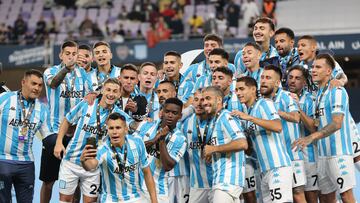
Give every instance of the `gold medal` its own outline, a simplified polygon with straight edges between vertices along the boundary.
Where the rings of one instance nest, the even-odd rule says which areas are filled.
[[[28,128],[27,127],[23,127],[21,130],[21,132],[20,132],[22,136],[26,136],[28,132]]]
[[[314,119],[314,123],[315,127],[319,127],[320,121],[320,120],[321,119],[318,118]]]

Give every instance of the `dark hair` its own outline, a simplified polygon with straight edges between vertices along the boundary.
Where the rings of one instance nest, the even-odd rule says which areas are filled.
[[[152,62],[145,62],[141,64],[139,70],[139,74],[145,66],[151,66],[155,67],[156,71],[157,70],[157,66]]]
[[[202,93],[205,92],[212,92],[217,96],[221,97],[222,100],[222,102],[225,96],[223,92],[219,87],[215,86],[207,86],[209,87],[205,87],[202,91]]]
[[[78,44],[74,41],[68,41],[64,42],[61,46],[61,51],[62,51],[67,47],[74,47],[78,48]]]
[[[261,47],[257,44],[253,42],[249,42],[245,44],[244,47],[250,46],[261,52],[262,52],[262,51]]]
[[[98,47],[98,46],[102,46],[103,45],[109,48],[110,49],[111,49],[110,45],[108,45],[110,44],[104,41],[97,41],[99,42],[94,43],[93,48],[94,49]]]
[[[34,75],[40,78],[43,78],[43,73],[41,71],[34,69],[29,70],[25,71],[24,75],[24,79],[26,77],[32,76],[30,75]]]
[[[308,40],[312,42],[312,43],[316,43],[317,42],[314,36],[308,35],[305,35],[301,36],[298,40],[298,41],[303,40]]]
[[[303,67],[304,66],[299,65],[295,65],[293,66],[288,69],[288,74],[286,75],[289,75],[293,70],[297,70],[301,72],[305,80],[307,80],[309,78],[309,74],[308,70]]]
[[[181,58],[181,56],[178,52],[174,51],[169,51],[165,53],[164,56],[164,57],[167,56],[174,56],[180,58]]]
[[[174,98],[170,98],[166,99],[163,105],[164,106],[168,104],[174,104],[178,106],[182,109],[183,107],[183,102],[179,99],[175,97]]]
[[[269,24],[270,28],[274,31],[275,29],[275,25],[272,19],[271,19],[267,17],[261,17],[259,18],[255,21],[254,25],[258,23],[265,23]]]
[[[253,78],[249,76],[245,76],[243,77],[237,78],[236,82],[244,82],[246,86],[251,87],[255,87],[257,90],[257,81]]]
[[[121,84],[117,78],[109,78],[105,80],[103,84],[103,87],[107,84],[109,83],[119,85],[121,88]]]
[[[294,30],[290,30],[292,29],[286,27],[282,27],[275,31],[275,35],[281,34],[284,33],[293,40],[295,37],[295,35],[293,31]]]
[[[214,70],[213,73],[218,72],[220,72],[228,76],[230,76],[231,79],[233,77],[233,73],[228,67],[222,66],[223,67],[219,67]]]
[[[126,120],[124,116],[117,112],[113,112],[115,113],[111,113],[107,118],[107,122],[109,120],[121,120],[125,122],[126,122]]]
[[[264,68],[264,70],[272,70],[278,75],[281,80],[282,76],[282,73],[280,68],[279,67],[272,64],[268,65],[267,64]]]
[[[209,40],[212,40],[217,42],[220,47],[224,46],[223,45],[223,40],[219,35],[213,34],[208,34],[204,37],[203,41],[204,43]]]
[[[209,54],[209,56],[213,55],[217,55],[221,56],[221,58],[228,60],[229,60],[229,53],[224,50],[225,49],[220,48],[216,48],[212,50]]]
[[[168,84],[174,88],[174,91],[176,89],[175,85],[173,85],[175,84],[168,80],[164,80],[160,82],[158,86],[161,84]]]
[[[90,46],[86,44],[81,44],[80,46],[79,44],[79,49],[87,50],[87,51],[91,52],[92,50]]]
[[[318,54],[315,58],[315,60],[324,59],[325,59],[326,64],[327,64],[332,68],[330,69],[334,69],[336,64],[335,61],[335,60],[331,55],[326,53],[321,53],[323,54]]]
[[[129,64],[126,64],[121,67],[120,74],[120,76],[122,72],[123,74],[123,71],[128,70],[134,71],[134,72],[138,73],[138,68],[133,64],[127,63]]]

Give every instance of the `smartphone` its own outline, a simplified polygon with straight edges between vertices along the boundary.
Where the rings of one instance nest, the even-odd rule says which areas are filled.
[[[87,137],[86,145],[92,145],[94,149],[97,148],[96,139],[95,137],[89,137],[88,139]]]

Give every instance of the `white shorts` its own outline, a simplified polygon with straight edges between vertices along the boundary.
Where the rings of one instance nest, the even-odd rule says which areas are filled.
[[[307,162],[305,162],[305,168],[306,180],[305,191],[315,191],[319,190],[318,181],[318,176],[317,163],[315,162],[311,163]]]
[[[211,189],[210,188],[206,189],[190,188],[189,197],[189,203],[212,203],[213,201],[213,194]]]
[[[169,191],[168,196],[169,194],[169,199],[170,203],[174,203],[175,202],[180,203],[184,203],[188,202],[189,198],[190,187],[189,182],[189,177],[187,176],[178,176],[174,177],[168,177],[168,183]],[[176,202],[175,200],[176,198]]]
[[[136,198],[125,201],[121,201],[121,202],[126,203],[148,203],[148,201],[145,197],[144,195],[139,198]],[[101,203],[118,203],[118,201],[112,201],[112,198],[110,194],[109,197],[105,199],[105,201],[102,200],[104,199],[101,199]],[[100,202],[99,200],[98,202]]]
[[[318,163],[318,167],[319,187],[322,194],[328,194],[337,190],[340,194],[348,190],[353,188],[355,185],[355,176],[353,159],[352,155],[341,155],[343,156],[331,157],[319,157]]]
[[[86,171],[83,167],[66,160],[62,160],[59,171],[59,193],[66,195],[73,195],[78,184],[80,188],[83,195],[90,197],[97,197],[99,193],[100,179],[100,173],[98,169],[91,171]]]
[[[350,133],[352,142],[353,152],[353,157],[355,158],[359,156],[360,156],[360,134],[356,124],[354,120],[352,119],[350,119],[350,129],[351,127]]]
[[[161,195],[157,194],[157,197],[158,203],[169,203],[169,197],[164,195]],[[144,192],[144,197],[146,198],[147,202],[147,203],[151,203],[151,201],[150,196],[148,192]]]
[[[232,203],[240,203],[240,196],[242,191],[242,187],[239,187],[234,191],[235,190],[231,191],[231,192],[219,189],[213,189],[213,202]],[[234,194],[235,192],[236,194],[236,195]]]
[[[293,202],[292,185],[292,181],[293,177],[292,172],[292,167],[288,166],[290,167],[282,167],[269,170],[263,173],[262,172],[261,187],[263,202],[269,203],[267,202]]]
[[[251,162],[247,161],[246,160],[245,171],[245,182],[244,186],[243,193],[246,193],[251,192],[256,190],[256,182],[255,171],[254,167]]]
[[[292,188],[295,188],[301,186],[305,186],[306,184],[306,176],[305,172],[304,161],[302,160],[295,160],[290,164],[292,164],[293,174]]]

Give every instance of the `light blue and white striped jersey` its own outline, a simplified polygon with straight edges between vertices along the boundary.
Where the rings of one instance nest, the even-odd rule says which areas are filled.
[[[178,98],[184,103],[186,103],[189,98],[192,94],[194,87],[195,84],[189,79],[180,74],[179,80],[179,84],[176,84],[176,82],[173,82],[173,83],[177,89],[177,98]],[[158,80],[158,81],[155,85],[155,89],[157,89],[160,82],[165,81],[171,81],[167,79],[166,77],[162,80]]]
[[[300,60],[297,48],[293,48],[286,56],[282,57],[279,55],[280,60],[280,64],[283,76],[287,75],[286,74],[286,71],[291,67],[300,63]]]
[[[212,73],[212,72],[209,65],[206,62],[206,60],[204,60],[198,63],[194,64],[193,64],[186,70],[183,76],[188,79],[189,79],[195,84],[196,84],[198,79],[202,76],[207,76],[211,77]],[[238,73],[239,72],[233,64],[229,63],[228,62],[228,67],[233,73],[235,77]],[[210,84],[211,86],[211,81]]]
[[[247,120],[246,125],[248,134],[252,141],[254,149],[256,153],[261,172],[266,172],[266,171],[280,167],[289,166],[291,165],[291,161],[286,149],[283,143],[283,140],[280,134],[275,132],[269,131],[264,128],[253,123]],[[272,100],[263,98],[259,98],[253,106],[254,107],[249,108],[249,115],[258,118],[266,120],[280,120],[278,113]]]
[[[287,152],[290,157],[291,161],[298,160],[303,160],[303,154],[301,150],[299,150],[293,151],[291,146],[294,141],[300,138],[300,128],[299,123],[290,122],[285,120],[281,118],[282,130],[280,134],[286,146]],[[286,113],[295,112],[299,112],[299,110],[298,106],[294,100],[290,95],[290,92],[283,90],[279,88],[274,98],[273,98],[276,109],[282,111]]]
[[[168,196],[168,173],[163,169],[161,161],[157,154],[155,147],[154,145],[152,148],[147,149],[149,156],[150,167],[156,186],[156,190],[158,195],[163,195]],[[179,129],[176,128],[168,134],[165,139],[167,149],[171,158],[178,164],[180,160],[184,155],[187,147],[187,143],[185,137]],[[145,142],[152,139],[156,136],[158,129],[160,130],[160,124],[161,120],[156,120],[152,122],[142,122],[135,133],[132,135],[136,136],[140,136],[143,140]]]
[[[126,135],[125,145],[120,148],[116,147],[116,152],[122,163],[124,163],[124,149],[127,148],[127,152],[124,175],[123,178],[116,159],[116,155],[112,149],[109,137],[106,140],[103,145],[98,147],[97,158],[99,167],[100,167],[102,189],[100,196],[100,202],[118,202],[135,201],[142,196],[142,184],[143,174],[142,169],[148,167],[150,163],[147,158],[148,155],[143,142],[140,137],[135,137],[131,135]]]
[[[131,117],[127,114],[121,110],[115,105],[112,110],[102,108],[99,104],[99,99],[96,99],[93,105],[89,105],[85,100],[76,105],[66,116],[66,120],[73,125],[76,125],[76,129],[74,135],[70,141],[66,149],[66,154],[64,157],[65,160],[70,161],[76,164],[80,165],[80,157],[83,150],[86,144],[87,138],[91,137],[95,137],[99,145],[103,139],[104,140],[107,134],[106,127],[106,120],[109,114],[113,112],[117,112],[124,116],[126,120],[127,125],[133,121]],[[103,136],[101,141],[99,141],[99,131],[97,125],[97,110],[99,105],[100,118],[100,124],[101,128],[104,132]]]
[[[244,64],[242,58],[242,49],[237,52],[237,53],[234,60],[234,64],[237,70],[239,70],[243,75],[247,70],[247,69]],[[279,62],[280,60],[280,58],[276,49],[271,45],[270,44],[270,48],[268,54],[267,52],[263,52],[261,57],[260,59],[260,63],[263,62],[269,58],[278,58]]]
[[[230,190],[235,186],[243,187],[245,178],[245,154],[243,150],[237,152],[223,153],[213,153],[212,158],[213,180],[212,187],[215,187],[225,191]],[[217,146],[227,144],[234,140],[241,139],[246,139],[244,134],[244,130],[239,122],[230,115],[230,111],[223,109],[216,120],[216,116],[209,122],[214,123],[213,128],[210,128],[209,132],[211,135],[210,145]]]
[[[256,80],[257,84],[258,92],[260,89],[261,84],[260,82],[261,76],[263,72],[264,69],[261,66],[259,69],[253,72],[251,72],[248,70],[242,75],[251,77]]]
[[[102,73],[104,72],[99,72],[97,67],[93,67],[91,71],[88,73],[88,77],[91,82],[92,86],[93,86],[93,90],[96,90],[100,89],[102,85],[107,78],[118,78],[120,75],[121,68],[114,65],[111,65],[111,70],[110,74]]]
[[[228,110],[230,111],[237,110],[243,112],[244,107],[243,106],[239,100],[237,96],[234,92],[230,91],[230,93],[224,97],[223,102],[223,108]]]
[[[48,104],[50,109],[50,123],[54,131],[58,132],[60,124],[66,115],[70,110],[72,108],[79,103],[82,99],[88,92],[93,91],[91,82],[89,80],[86,72],[83,68],[76,66],[74,70],[66,74],[66,75],[63,81],[57,88],[53,89],[50,86],[52,80],[56,75],[62,68],[60,64],[49,68],[45,70],[44,75],[44,80]]]
[[[196,125],[196,119],[199,124],[199,129],[202,137],[204,134],[205,127],[206,125],[206,121],[200,121],[196,116],[196,114],[193,114],[185,120],[182,125],[182,131],[184,135],[186,135],[188,142],[188,146],[187,151],[189,156],[190,168],[190,188],[201,188],[210,189],[212,186],[212,165],[205,162],[205,161],[201,156],[201,142],[198,138],[198,133]],[[211,135],[207,133],[206,143],[211,140]]]
[[[302,93],[299,99],[299,105],[302,110],[305,114],[311,118],[314,118],[315,112],[315,97],[309,92],[304,89],[303,89]],[[317,146],[313,144],[310,144],[303,150],[304,160],[309,163],[315,163],[317,159],[318,153]],[[303,137],[307,136],[311,134],[306,128],[302,122],[300,122],[300,136]]]
[[[48,107],[37,99],[32,101],[23,100],[26,113],[27,115],[34,101],[33,111],[29,117],[28,122],[24,123],[24,117],[19,99],[20,92],[16,91],[11,92],[5,92],[0,95],[0,116],[1,120],[0,127],[0,160],[23,161],[34,161],[34,158],[32,149],[33,139],[38,130],[44,138],[45,137],[54,133],[50,124],[50,117]],[[24,126],[28,128],[27,134],[25,135],[24,140],[20,140],[22,130]]]
[[[342,68],[336,60],[335,62],[335,66],[332,72],[331,77],[333,78],[337,78],[341,75],[339,74],[344,74],[344,72]],[[301,65],[306,69],[309,71],[310,77],[312,74],[312,69],[313,61],[310,62],[306,64],[304,61],[302,61],[298,64]]]
[[[320,123],[318,129],[320,130],[332,122],[332,115],[338,114],[342,114],[344,115],[342,124],[341,128],[334,133],[322,139],[318,140],[318,144],[319,156],[324,157],[336,156],[343,155],[353,155],[350,129],[351,130],[350,122],[351,118],[350,117],[348,97],[346,90],[342,87],[337,87],[339,88],[320,88],[317,93],[316,100],[316,105],[321,95],[324,90],[325,89],[325,93],[321,99],[319,106],[319,110],[318,114]]]
[[[152,93],[147,94],[143,93],[139,90],[138,95],[141,95],[145,97],[147,101],[147,106],[148,104],[147,111],[148,117],[154,120],[159,120],[159,116],[160,106],[159,99],[157,94],[154,89],[153,91],[152,89]]]

